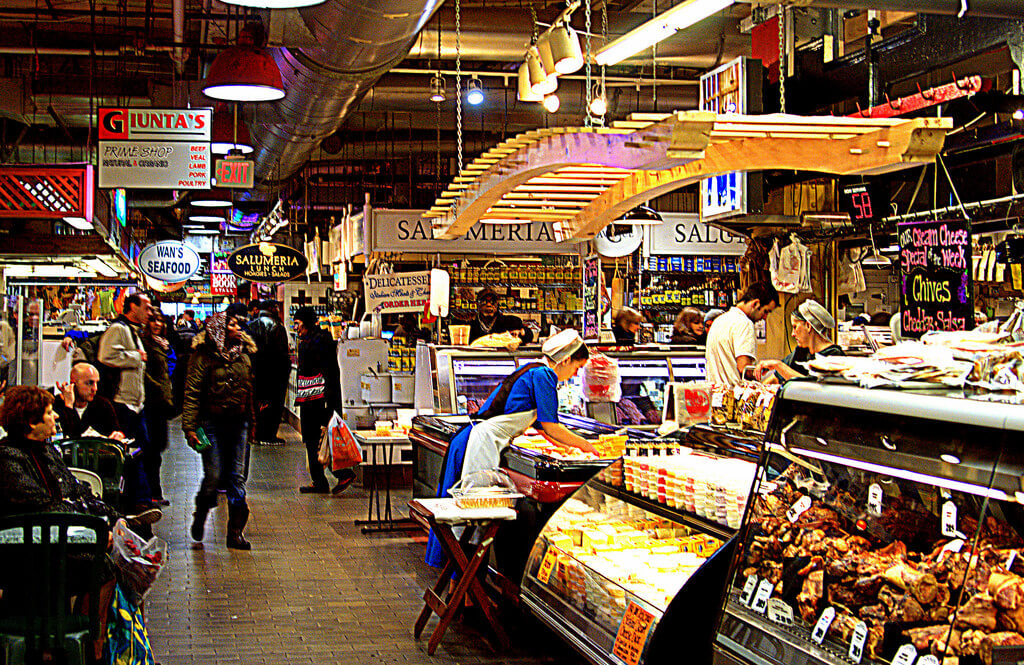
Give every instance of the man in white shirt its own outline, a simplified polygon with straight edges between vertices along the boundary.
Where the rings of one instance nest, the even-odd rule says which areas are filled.
[[[706,343],[706,372],[708,381],[734,386],[741,381],[744,369],[756,362],[755,322],[765,319],[780,302],[777,290],[769,283],[758,283],[750,286],[740,297],[736,305],[715,319]]]

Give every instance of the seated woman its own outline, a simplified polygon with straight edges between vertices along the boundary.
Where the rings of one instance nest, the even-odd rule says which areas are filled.
[[[694,345],[703,345],[706,340],[705,328],[703,314],[695,307],[685,307],[680,313],[674,323],[671,344]]]
[[[833,343],[827,335],[835,328],[835,320],[822,305],[812,299],[803,302],[791,316],[793,335],[798,345],[796,349],[782,360],[765,360],[758,363],[754,375],[760,380],[767,382],[780,382],[807,375],[807,370],[799,363],[805,363],[816,355],[834,356],[843,354],[842,348]]]

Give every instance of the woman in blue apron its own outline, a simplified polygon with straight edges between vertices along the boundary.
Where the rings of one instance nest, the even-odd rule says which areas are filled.
[[[527,364],[505,379],[489,396],[471,422],[455,435],[448,447],[442,469],[437,497],[447,497],[449,489],[462,478],[478,471],[498,468],[500,460],[500,453],[518,436],[535,424],[549,440],[588,452],[596,452],[592,444],[560,424],[558,418],[557,382],[571,379],[589,359],[589,351],[577,331],[569,329],[552,336],[543,346],[544,361]],[[426,562],[434,566],[443,566],[445,553],[432,532],[428,541]]]

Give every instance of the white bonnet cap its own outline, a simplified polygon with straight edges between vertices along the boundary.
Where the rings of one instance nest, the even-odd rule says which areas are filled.
[[[798,316],[810,325],[811,328],[820,335],[824,337],[828,335],[829,331],[835,328],[835,320],[827,310],[820,304],[813,299],[809,299],[800,304],[798,308]]]
[[[556,363],[560,362],[568,358],[579,349],[583,345],[583,341],[579,333],[574,329],[568,328],[548,338],[542,346],[542,353]]]

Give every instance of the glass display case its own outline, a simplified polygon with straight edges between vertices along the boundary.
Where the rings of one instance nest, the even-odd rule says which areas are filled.
[[[937,394],[919,394],[796,381],[787,383],[779,394],[730,576],[714,641],[714,663],[768,665],[862,663],[949,665],[1018,663],[1024,655],[1024,539],[1021,535],[1024,524],[1024,451],[1019,444],[1024,426],[1024,409],[1018,406]]]
[[[715,614],[708,611],[707,599],[721,596],[739,525],[754,476],[760,447],[741,445],[730,448],[707,442],[699,449],[679,447],[674,455],[626,456],[600,472],[562,505],[545,525],[532,548],[521,583],[521,602],[591,662],[638,665],[679,662],[679,646],[691,639],[702,640],[706,648],[687,651],[695,662],[708,662]]]

